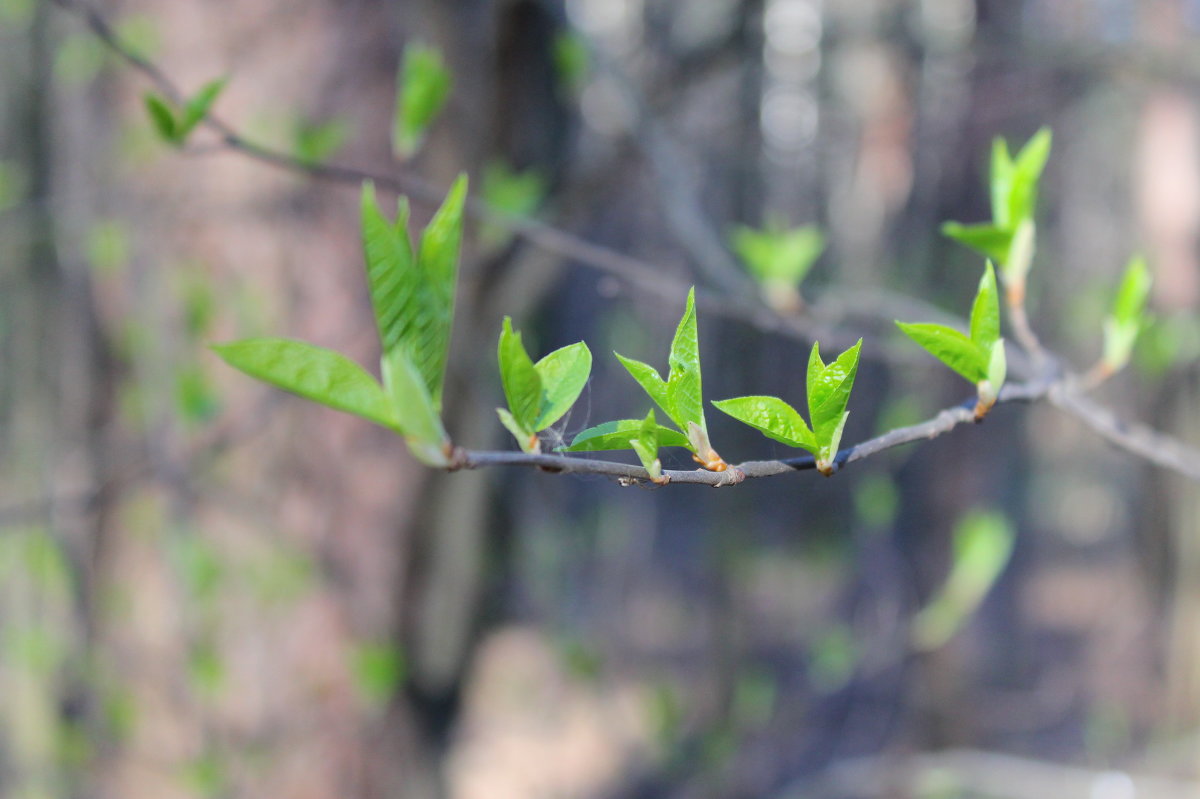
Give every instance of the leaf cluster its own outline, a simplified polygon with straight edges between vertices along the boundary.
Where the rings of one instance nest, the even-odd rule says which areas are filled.
[[[338,353],[302,342],[275,338],[250,339],[213,347],[228,364],[266,382],[336,409],[349,412],[402,434],[415,456],[431,466],[450,466],[452,450],[440,418],[442,391],[450,335],[467,182],[464,175],[457,180],[414,249],[408,233],[408,201],[400,200],[396,220],[389,220],[379,208],[372,184],[364,184],[361,203],[363,247],[370,293],[382,348],[381,369],[382,385],[357,364]]]
[[[157,132],[166,143],[176,147],[182,147],[190,135],[207,114],[226,85],[226,79],[222,78],[208,83],[179,108],[161,95],[154,92],[147,93],[144,98],[145,107]]]
[[[977,387],[981,401],[975,413],[981,418],[993,404],[1006,376],[1006,358],[1003,340],[1000,335],[1000,316],[997,284],[993,267],[989,261],[980,281],[971,312],[969,334],[941,324],[896,322],[902,331],[950,368]]]
[[[1051,149],[1052,134],[1049,128],[1041,128],[1021,149],[1015,157],[1011,155],[1006,140],[998,137],[993,142],[989,183],[992,214],[992,223],[966,225],[956,222],[946,222],[941,229],[944,234],[979,252],[1000,265],[1006,282],[1011,287],[1023,287],[1033,256],[1034,217],[1039,191],[1039,182]]]
[[[590,376],[592,357],[586,343],[580,342],[558,349],[534,363],[526,351],[519,332],[514,332],[509,317],[505,317],[498,347],[498,359],[503,388],[509,409],[497,409],[501,422],[512,433],[524,452],[537,453],[542,449],[537,434],[557,422],[574,404]]]

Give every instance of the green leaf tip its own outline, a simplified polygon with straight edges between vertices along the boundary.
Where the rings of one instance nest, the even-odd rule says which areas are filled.
[[[582,431],[576,435],[569,446],[560,448],[560,451],[577,452],[600,451],[630,449],[632,440],[643,435],[644,419],[627,419],[607,422]],[[681,447],[690,449],[691,445],[687,437],[678,431],[657,424],[655,430],[659,447]]]
[[[659,438],[658,431],[659,427],[656,422],[654,411],[650,409],[638,430],[636,438],[630,439],[630,444],[647,472],[651,481],[661,485],[669,482],[669,478],[663,474],[660,461],[658,457]]]

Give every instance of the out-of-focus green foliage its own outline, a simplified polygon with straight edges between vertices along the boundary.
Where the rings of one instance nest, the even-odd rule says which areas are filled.
[[[1011,525],[1004,515],[994,512],[975,511],[965,516],[955,528],[953,538],[953,558],[948,577],[940,590],[913,620],[911,639],[914,647],[923,650],[936,649],[946,644],[963,626],[978,607],[1003,571],[1011,556],[1015,535]]]
[[[372,642],[360,644],[352,651],[352,673],[361,698],[370,705],[378,707],[384,705],[404,683],[407,673],[407,662],[403,651],[393,644]]]
[[[1152,277],[1143,257],[1135,256],[1129,263],[1115,297],[1112,310],[1104,324],[1104,336],[1103,363],[1109,374],[1121,370],[1129,361],[1135,342],[1148,321],[1145,306],[1152,282]]]
[[[1036,226],[1034,219],[1039,191],[1038,184],[1051,150],[1052,134],[1048,128],[1041,128],[1013,158],[1006,141],[1000,137],[993,141],[990,181],[990,191],[993,219],[991,224],[963,225],[957,222],[947,222],[942,229],[943,233],[974,249],[999,264],[1010,292],[1015,292],[1014,299],[1023,301],[1025,280],[1032,262]]]
[[[419,149],[424,140],[427,130],[441,112],[449,97],[452,86],[452,76],[439,50],[423,43],[414,43],[406,47],[397,80],[397,96],[392,141],[394,155],[402,159],[411,158]]]
[[[320,122],[298,119],[295,123],[293,134],[293,154],[298,160],[307,165],[319,165],[338,152],[352,133],[351,123],[343,118],[338,117]]]
[[[766,302],[772,307],[782,312],[797,310],[801,305],[799,287],[825,248],[824,237],[820,230],[812,226],[789,228],[777,223],[772,223],[762,230],[739,225],[730,235],[730,243],[733,250],[758,283]]]
[[[225,85],[225,79],[218,79],[205,85],[180,108],[175,108],[169,100],[154,92],[148,92],[144,98],[145,107],[158,134],[167,143],[176,147],[182,147],[190,135],[209,112]]]

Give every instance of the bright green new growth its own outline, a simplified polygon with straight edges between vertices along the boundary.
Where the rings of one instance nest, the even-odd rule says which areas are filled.
[[[955,528],[953,540],[953,561],[946,582],[931,601],[914,619],[911,633],[914,646],[925,651],[939,648],[951,639],[977,609],[1009,562],[1014,542],[1014,532],[1006,517],[997,513],[976,511],[967,515]]]
[[[452,78],[439,50],[430,46],[418,43],[406,47],[397,80],[397,96],[392,141],[394,154],[399,158],[406,159],[414,155],[421,146],[428,128],[443,109],[452,87]]]
[[[637,437],[630,440],[631,445],[652,481],[659,483],[666,482],[662,474],[661,463],[657,455],[659,445],[658,428],[653,409],[651,409],[637,431]]]
[[[981,403],[976,408],[977,416],[982,417],[994,403],[1006,376],[1006,360],[1003,340],[1000,336],[1000,321],[998,291],[993,267],[989,261],[981,279],[971,313],[969,335],[943,325],[928,323],[912,323],[896,322],[902,331],[945,364],[977,387]]]
[[[1025,278],[1032,261],[1035,226],[1034,219],[1038,195],[1038,184],[1051,149],[1052,135],[1048,128],[1042,128],[1027,142],[1014,159],[1010,154],[1007,144],[1001,137],[994,140],[991,160],[990,191],[993,219],[991,224],[964,225],[956,222],[948,222],[943,225],[942,232],[1000,264],[1006,282],[1015,293],[1018,300],[1022,299]]]
[[[222,78],[211,82],[204,86],[179,109],[174,108],[173,104],[160,95],[152,92],[146,94],[144,98],[145,105],[157,132],[167,143],[177,147],[182,147],[191,133],[206,115],[225,86],[226,80]]]
[[[530,358],[521,340],[521,334],[513,331],[510,318],[505,317],[498,345],[498,358],[503,387],[509,410],[497,409],[501,422],[515,437],[523,451],[533,453],[542,451],[536,434],[557,422],[573,405],[589,378],[592,360],[590,349],[581,341],[554,351],[535,364]]]
[[[533,169],[518,172],[505,162],[497,160],[490,163],[485,169],[481,189],[482,198],[487,205],[512,216],[524,218],[532,215],[544,201],[547,190],[547,180],[540,171]],[[509,228],[496,224],[485,224],[481,234],[489,246],[502,246],[512,239],[513,233]]]
[[[663,380],[657,370],[645,363],[614,353],[627,370],[651,398],[685,435],[688,447],[701,465],[716,471],[722,471],[726,465],[712,448],[708,438],[703,406],[696,317],[693,287],[689,292],[684,313],[678,325],[670,350],[668,379]],[[572,449],[577,444],[596,438],[593,428],[580,434],[572,444]],[[669,446],[663,438],[659,442]]]
[[[419,247],[414,253],[407,231],[407,204],[402,198],[396,222],[389,221],[379,209],[371,183],[364,184],[362,200],[363,243],[370,293],[382,345],[382,386],[361,367],[336,352],[286,339],[251,339],[212,347],[227,363],[265,382],[328,406],[354,414],[403,434],[414,456],[433,467],[449,466],[451,446],[440,419],[441,395],[451,326],[466,187],[466,176],[459,178],[422,236]]]
[[[378,206],[372,184],[364,183],[362,198],[362,237],[371,298],[385,356],[397,348],[404,348],[423,380],[436,409],[440,411],[443,381],[454,309],[454,296],[467,185],[466,176],[460,176],[424,232],[415,253],[407,231],[409,212],[406,198],[400,198],[396,222],[389,221]]]
[[[345,118],[336,117],[327,121],[317,122],[301,119],[297,120],[294,129],[294,154],[297,159],[306,165],[312,166],[322,164],[342,147],[351,132],[351,125]]]
[[[807,396],[811,428],[794,408],[781,399],[769,396],[748,396],[713,402],[714,406],[738,420],[758,430],[768,437],[790,446],[807,450],[815,456],[818,469],[826,474],[831,474],[848,414],[847,405],[856,375],[862,343],[860,340],[827,365],[820,356],[819,343],[814,343],[809,359],[807,373]]]
[[[1122,369],[1128,362],[1138,336],[1147,323],[1145,305],[1152,283],[1152,277],[1143,257],[1135,256],[1130,261],[1116,295],[1112,311],[1104,322],[1104,343],[1103,364],[1108,373],[1114,373]]]
[[[787,229],[777,225],[770,225],[766,228],[759,230],[744,226],[737,227],[730,235],[730,246],[758,282],[768,303],[781,310],[798,307],[799,301],[799,286],[825,248],[824,236],[817,228],[810,226]]]
[[[632,447],[631,441],[643,434],[644,419],[627,419],[607,422],[581,432],[574,438],[570,446],[560,448],[560,451],[573,452],[585,452],[627,449]],[[686,436],[676,430],[656,424],[656,435],[659,446],[680,447],[690,448],[690,444]]]

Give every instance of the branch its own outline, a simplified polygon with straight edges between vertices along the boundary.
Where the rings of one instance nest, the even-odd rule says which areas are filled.
[[[1143,425],[1125,423],[1078,391],[1078,381],[1070,374],[1060,374],[1055,380],[1005,386],[999,402],[1047,399],[1057,408],[1073,416],[1118,447],[1194,480],[1200,480],[1200,452]],[[544,251],[622,279],[651,295],[674,300],[687,288],[654,264],[601,246],[539,221],[503,213],[473,198],[465,208],[472,218],[499,225]],[[268,165],[313,178],[356,184],[368,179],[382,187],[434,206],[441,202],[443,190],[418,176],[379,173],[343,166],[310,163],[251,142],[218,117],[207,112],[202,123],[220,136],[221,146]],[[833,314],[817,305],[812,316],[785,316],[758,302],[728,293],[714,294],[700,289],[696,304],[707,312],[746,323],[759,330],[809,342],[819,337],[834,347],[844,345],[829,324],[851,314],[835,298]],[[496,465],[528,465],[559,472],[600,474],[628,482],[645,482],[648,478],[643,468],[622,464],[559,456],[460,451],[459,469]],[[163,70],[124,45],[103,15],[81,0],[49,0],[54,4],[79,17],[108,48],[149,80],[173,102],[181,102],[184,95]],[[901,444],[941,435],[974,418],[965,405],[947,409],[925,423],[893,431],[840,452],[835,461],[836,468]],[[816,468],[811,456],[792,460],[747,462],[722,473],[699,471],[665,471],[671,482],[719,486],[736,484],[745,479]],[[1023,312],[1009,317],[1032,360],[1053,359],[1034,338]],[[944,313],[914,298],[894,298],[893,302],[876,303],[890,322],[887,307],[926,308],[922,315],[945,317]]]
[[[535,467],[545,471],[567,474],[590,474],[616,478],[624,485],[651,484],[650,476],[642,467],[621,463],[558,455],[528,454],[513,451],[489,452],[459,450],[455,468],[473,469],[504,465]],[[962,404],[945,409],[925,422],[896,429],[839,451],[834,462],[836,471],[847,465],[905,444],[937,438],[964,424],[976,422],[974,411],[975,401],[974,397]],[[724,473],[701,470],[663,470],[669,484],[696,484],[719,487],[739,484],[745,480],[816,469],[816,463],[812,455],[782,460],[749,461],[729,467]],[[1047,397],[1057,383],[1040,382],[1006,385],[1000,393],[997,404],[1035,401]]]

